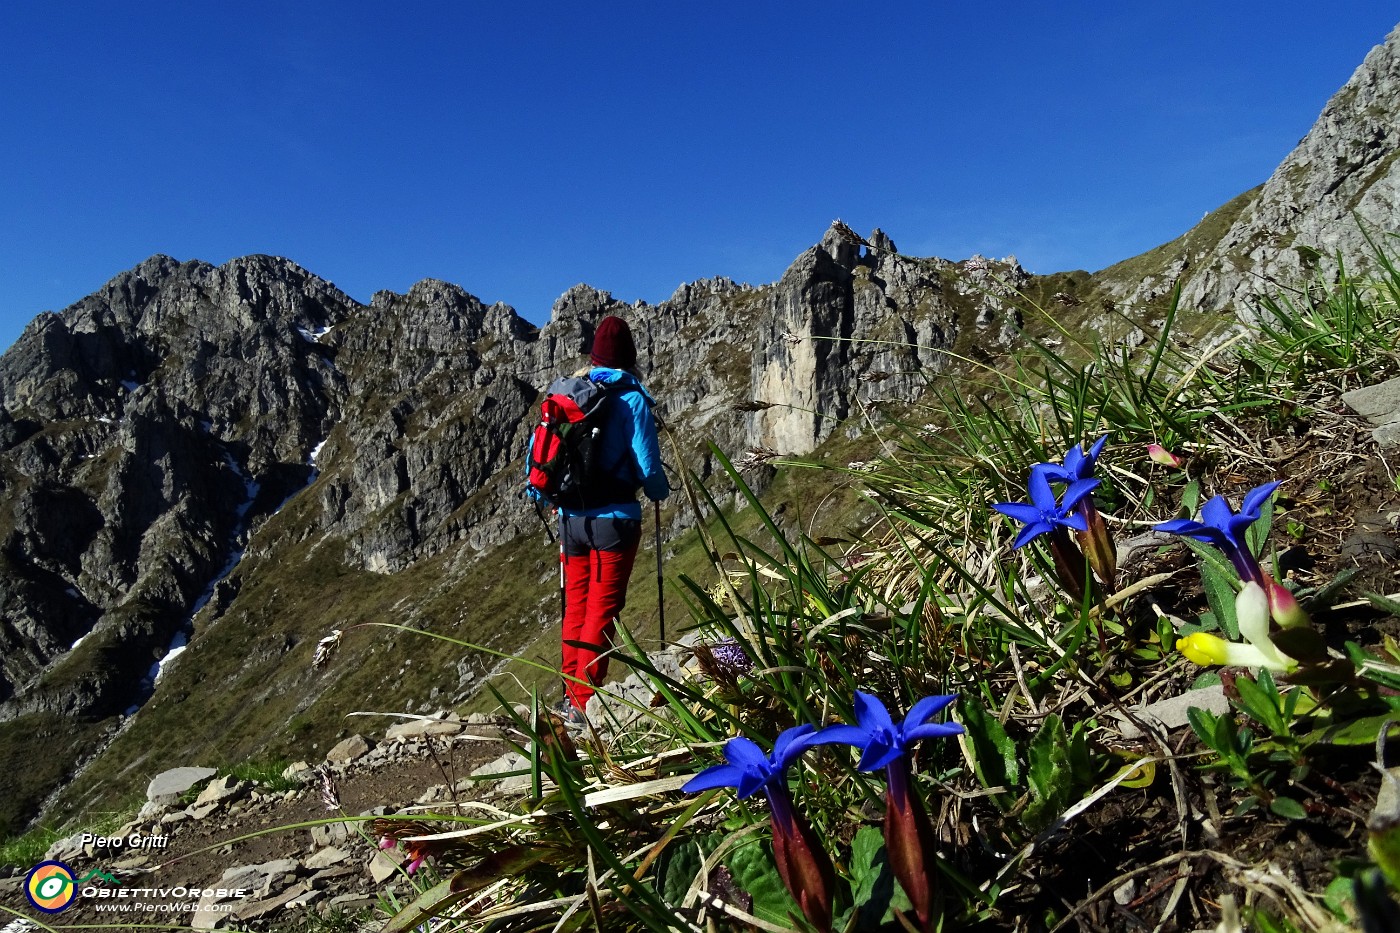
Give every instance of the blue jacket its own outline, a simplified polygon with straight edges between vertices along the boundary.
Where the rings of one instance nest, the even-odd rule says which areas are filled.
[[[656,424],[651,412],[654,402],[635,377],[625,371],[595,366],[587,376],[595,383],[616,386],[603,431],[599,461],[605,470],[642,490],[650,500],[659,501],[669,497],[670,487],[663,470]],[[633,500],[584,510],[562,509],[563,514],[570,516],[627,518],[641,520],[641,502]]]

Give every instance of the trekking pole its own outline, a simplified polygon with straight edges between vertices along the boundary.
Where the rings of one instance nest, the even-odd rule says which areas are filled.
[[[660,641],[664,648],[666,640],[664,604],[664,588],[662,572],[661,507],[659,500],[654,500],[655,549],[656,557]],[[652,413],[658,433],[665,433],[675,447],[675,440],[663,418],[653,409]]]
[[[559,590],[561,627],[567,610],[566,601],[565,560],[564,537],[564,518],[561,510],[558,514],[559,524]]]
[[[660,633],[660,640],[664,648],[666,639],[664,605],[664,590],[662,572],[661,508],[659,500],[654,502],[655,547],[656,557],[658,597],[658,606]]]

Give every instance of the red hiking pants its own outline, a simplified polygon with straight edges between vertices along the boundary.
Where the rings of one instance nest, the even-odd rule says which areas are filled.
[[[562,672],[565,676],[565,693],[573,705],[582,710],[605,675],[616,621],[625,604],[628,583],[640,542],[640,522],[628,519],[570,517],[563,521],[562,553],[564,584],[564,609],[562,629]]]

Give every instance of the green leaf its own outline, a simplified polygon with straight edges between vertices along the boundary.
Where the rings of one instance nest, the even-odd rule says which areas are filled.
[[[1194,622],[1190,621],[1184,621],[1180,628],[1174,630],[1175,642],[1192,634],[1203,631],[1210,633],[1218,632],[1220,628],[1214,615],[1207,610],[1201,613]]]
[[[1307,819],[1307,811],[1300,802],[1292,798],[1281,796],[1275,796],[1269,806],[1271,812],[1280,817],[1291,820],[1302,820]]]
[[[1031,797],[1022,818],[1029,829],[1038,830],[1048,826],[1067,806],[1071,788],[1073,771],[1070,759],[1068,739],[1062,721],[1057,715],[1051,714],[1045,720],[1029,746],[1027,776]]]
[[[1329,744],[1345,746],[1369,746],[1376,742],[1382,728],[1386,728],[1388,737],[1393,737],[1400,733],[1400,717],[1393,713],[1370,716],[1324,727],[1316,730],[1307,737],[1308,742],[1319,741]]]
[[[1215,726],[1212,747],[1221,752],[1222,756],[1238,758],[1243,750],[1242,736],[1232,715],[1222,715],[1215,722]]]
[[[1242,918],[1249,924],[1245,928],[1257,933],[1299,933],[1298,928],[1285,921],[1281,921],[1274,917],[1264,908],[1246,908]]]
[[[1304,608],[1309,611],[1313,611],[1330,606],[1334,597],[1339,595],[1349,583],[1361,570],[1356,567],[1349,567],[1340,570],[1332,580],[1317,589],[1304,603]]]
[[[863,930],[876,929],[894,920],[894,910],[912,911],[912,904],[903,890],[895,881],[889,862],[881,831],[873,826],[864,826],[857,833],[853,841],[850,862],[852,885],[853,909],[856,919],[854,929]]]
[[[727,864],[739,889],[749,894],[753,899],[753,915],[776,924],[791,925],[792,918],[801,916],[800,909],[786,889],[777,871],[769,844],[765,842],[740,846],[728,857]]]
[[[866,825],[860,828],[853,839],[849,868],[853,884],[853,898],[858,906],[868,900],[882,873],[881,862],[884,858],[884,845],[881,832],[873,826]]]
[[[964,725],[973,750],[975,773],[982,785],[988,788],[1003,786],[1010,788],[1018,786],[1020,775],[1016,747],[1007,735],[1003,726],[977,699],[969,696],[962,699],[959,704],[961,721]],[[993,799],[1001,800],[1007,795]]]
[[[1366,661],[1373,661],[1382,662],[1382,659],[1353,642],[1348,641],[1345,646],[1348,655],[1360,672],[1361,676],[1382,686],[1395,690],[1400,690],[1400,677],[1375,667],[1365,668]]]
[[[680,904],[703,866],[704,858],[715,849],[719,838],[715,836],[702,837],[678,840],[668,848],[668,859],[662,874],[661,894],[667,904]]]
[[[1188,721],[1193,731],[1202,742],[1210,747],[1215,748],[1214,741],[1217,716],[1209,711],[1194,706],[1187,709]],[[1217,747],[1215,751],[1221,751]]]
[[[1073,782],[1081,786],[1090,786],[1095,783],[1099,769],[1094,760],[1087,735],[1091,727],[1088,723],[1080,721],[1072,729],[1069,741],[1069,757]]]
[[[1400,602],[1387,596],[1372,592],[1368,592],[1363,595],[1374,607],[1380,610],[1396,616],[1400,616]]]
[[[1240,677],[1235,680],[1240,699],[1240,705],[1246,713],[1262,724],[1275,736],[1288,736],[1288,724],[1284,721],[1277,704],[1277,694],[1271,695],[1269,691],[1247,677]]]
[[[1187,517],[1195,514],[1199,505],[1201,492],[1199,481],[1191,480],[1183,489],[1181,501],[1181,507]]]
[[[1212,686],[1220,685],[1222,682],[1220,675],[1217,671],[1206,671],[1198,676],[1193,682],[1191,686],[1192,690],[1200,689]]]
[[[1250,551],[1256,555],[1262,555],[1264,551],[1264,546],[1271,529],[1273,513],[1273,505],[1277,492],[1260,506],[1260,518],[1249,526],[1246,530],[1246,543]]]
[[[1228,640],[1238,641],[1240,636],[1235,612],[1236,578],[1232,565],[1214,548],[1191,539],[1184,539],[1202,559],[1200,572],[1203,586],[1212,614]]]
[[[1393,886],[1400,886],[1400,822],[1393,818],[1378,820],[1373,816],[1371,822],[1373,828],[1368,833],[1367,847],[1368,852]]]
[[[1336,878],[1329,883],[1323,894],[1324,903],[1337,919],[1344,922],[1353,922],[1355,918],[1355,907],[1354,880],[1345,876]]]

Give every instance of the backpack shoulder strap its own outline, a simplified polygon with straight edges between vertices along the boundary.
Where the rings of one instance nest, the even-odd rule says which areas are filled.
[[[568,399],[585,416],[597,408],[607,396],[606,386],[595,382],[585,377],[568,376],[556,379],[550,386],[546,393],[546,397],[557,396]]]

